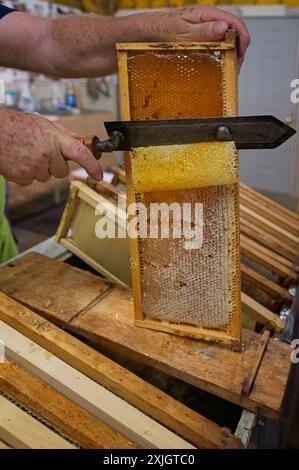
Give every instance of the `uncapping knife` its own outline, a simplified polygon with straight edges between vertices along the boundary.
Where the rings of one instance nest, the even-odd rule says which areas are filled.
[[[122,121],[106,122],[105,127],[109,138],[103,142],[95,136],[80,139],[93,153],[98,159],[103,152],[111,152],[117,150],[129,150],[133,148],[140,147],[189,144],[202,142],[221,141],[234,141],[237,149],[263,149],[276,148],[292,136],[296,131],[275,117],[267,116],[247,116],[193,119],[161,120],[133,121]]]

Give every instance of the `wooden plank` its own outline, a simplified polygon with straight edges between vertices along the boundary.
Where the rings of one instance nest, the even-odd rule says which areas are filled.
[[[264,266],[274,273],[288,282],[296,283],[298,280],[298,275],[292,265],[288,260],[283,261],[279,256],[267,249],[258,245],[256,242],[250,240],[243,236],[241,236],[241,253],[247,257],[255,261],[261,265]]]
[[[40,301],[36,304],[37,310],[43,311],[49,315],[53,315],[58,310],[62,299],[64,304],[63,311],[63,315],[66,320],[70,320],[96,301],[109,289],[111,284],[103,279],[93,277],[90,273],[74,268],[70,277],[70,271],[66,277],[64,272],[68,270],[66,264],[57,262],[53,260],[49,260],[50,263],[46,272],[44,271],[43,256],[35,253],[26,258],[21,257],[18,262],[18,266],[25,264],[27,273],[26,286],[26,291],[23,290],[23,281],[19,278],[11,263],[5,272],[0,270],[0,288],[8,294],[16,297],[19,290],[23,291],[22,298],[22,303],[30,305],[33,299]],[[42,275],[44,281],[48,286],[48,296],[40,298],[36,290],[36,276]],[[71,295],[67,294],[71,291]]]
[[[155,387],[146,382],[65,332],[46,321],[36,314],[11,299],[0,292],[0,319],[45,348],[98,383],[103,385],[168,427],[198,446],[206,448],[232,447],[240,445],[233,435],[172,398]],[[130,422],[134,422],[132,417]],[[139,441],[134,441],[141,445]]]
[[[55,314],[51,316],[51,320],[61,324],[66,328],[103,345],[120,354],[152,366],[216,395],[254,411],[261,407],[265,415],[275,418],[278,416],[290,364],[289,358],[290,350],[288,345],[280,341],[270,340],[252,391],[248,397],[242,397],[240,393],[242,381],[246,376],[253,360],[257,342],[260,335],[244,330],[243,335],[244,350],[240,353],[234,353],[228,347],[160,332],[156,332],[134,326],[133,302],[132,294],[130,290],[115,286],[109,290],[99,302],[69,322],[64,319],[62,300]],[[44,283],[43,275],[36,276],[36,287],[39,299],[48,296],[48,286]],[[2,270],[13,269],[23,281],[23,291],[26,291],[27,272],[25,262],[19,270],[17,261],[14,268],[2,268]],[[167,411],[175,418],[178,412],[177,401],[171,408],[163,398],[159,403],[159,409]],[[26,317],[15,314],[15,322],[26,324]],[[44,271],[49,269],[49,260],[44,256]],[[126,375],[123,383],[129,386],[132,379]],[[17,293],[21,303],[23,294],[21,288]],[[111,367],[106,373],[111,381]],[[135,388],[135,392],[140,394],[139,387]],[[181,419],[179,426],[183,429],[183,423]],[[101,367],[98,359],[95,366]],[[200,429],[192,418],[193,425]],[[33,298],[31,307],[35,309]],[[1,299],[0,305],[6,306]],[[68,270],[74,269],[68,265]],[[38,334],[45,334],[41,330]],[[90,362],[88,355],[86,360]]]
[[[242,307],[242,312],[245,313],[255,320],[263,325],[266,329],[273,330],[277,333],[281,333],[283,330],[286,321],[281,320],[278,315],[272,312],[249,296],[243,292],[241,293]]]
[[[270,249],[276,253],[283,256],[298,265],[299,258],[298,257],[298,250],[287,245],[289,244],[282,241],[276,237],[266,232],[261,228],[257,227],[250,223],[245,219],[241,219],[240,223],[240,227],[241,233],[249,237],[257,242],[261,245],[266,247]]]
[[[236,353],[224,346],[172,335],[134,327],[133,320],[133,300],[129,291],[119,288],[115,288],[94,307],[73,321],[68,327],[81,334],[110,348],[118,353],[158,368],[167,373],[223,398],[238,404],[252,411],[261,408],[264,415],[274,418],[278,417],[290,363],[288,345],[279,341],[270,340],[264,359],[252,390],[248,397],[242,397],[240,393],[242,381],[248,375],[248,371],[254,358],[255,347],[260,335],[243,329],[243,336],[244,350],[240,353]]]
[[[277,269],[277,274],[279,274],[283,277],[284,276],[288,276],[289,272],[284,270],[284,268],[288,268],[291,272],[297,273],[299,269],[299,266],[297,265],[287,258],[271,249],[268,248],[257,242],[250,237],[249,237],[241,233],[241,244],[244,243],[247,245],[249,245],[252,251],[259,251],[258,255],[261,263],[265,262],[268,268],[268,262],[269,264],[269,269],[273,269],[271,268]],[[275,262],[278,263],[277,268]]]
[[[257,272],[251,268],[242,264],[241,267],[242,278],[247,280],[251,283],[271,296],[278,297],[284,300],[286,303],[291,304],[293,297],[288,290],[272,281],[261,274]]]
[[[1,411],[0,416],[0,438],[6,442],[12,447],[20,449],[74,449],[75,447],[64,439],[59,436],[44,425],[0,395],[0,407]]]
[[[46,384],[30,373],[16,364],[7,363],[1,365],[0,372],[0,390],[24,406],[70,439],[78,444],[82,448],[98,449],[96,448],[116,449],[136,448],[138,446],[103,422],[77,405],[62,394]]]
[[[101,419],[131,439],[139,445],[148,448],[194,448],[193,446],[147,416],[83,374],[67,364],[36,343],[4,323],[0,320],[0,335],[5,338],[8,359],[14,361],[34,374],[95,416]]]
[[[260,215],[276,224],[280,227],[287,230],[296,236],[299,236],[299,222],[295,222],[292,218],[292,220],[285,216],[283,212],[270,208],[261,205],[259,199],[255,200],[251,195],[241,192],[241,201],[244,205],[253,210]]]
[[[291,247],[297,248],[299,244],[299,237],[296,236],[290,233],[286,230],[280,227],[256,213],[252,210],[240,203],[241,216],[248,220],[253,222],[253,224],[258,226],[269,233],[276,235],[280,239],[286,241]]]
[[[256,357],[249,374],[245,379],[243,383],[241,393],[244,395],[249,395],[256,377],[263,357],[269,340],[269,335],[270,335],[269,331],[264,331],[263,335],[261,336],[259,340],[258,345],[256,352]]]
[[[298,224],[299,224],[299,215],[283,206],[272,199],[268,197],[241,182],[240,187],[241,192],[248,194],[254,199],[258,200],[259,204],[269,209],[276,211],[276,213],[283,213],[284,216]]]
[[[233,337],[220,330],[221,331],[215,331],[210,338],[209,335],[205,328],[193,327],[195,326],[180,323],[170,322],[162,322],[158,320],[152,319],[146,319],[142,321],[135,320],[135,325],[139,327],[152,329],[153,330],[158,331],[185,336],[192,338],[210,341],[220,341],[229,345],[236,351],[240,351],[240,342],[239,337]]]

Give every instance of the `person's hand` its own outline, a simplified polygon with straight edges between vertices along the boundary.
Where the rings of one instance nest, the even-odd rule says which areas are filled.
[[[150,40],[155,41],[220,41],[224,39],[225,34],[228,29],[235,29],[238,37],[238,63],[241,68],[245,53],[250,41],[250,37],[246,27],[242,20],[238,17],[215,7],[211,5],[202,5],[200,6],[188,7],[147,14],[144,15],[145,21],[144,27],[146,28]]]
[[[66,177],[70,171],[66,160],[71,160],[77,163],[86,170],[90,177],[99,181],[102,177],[102,170],[100,164],[86,147],[65,130],[42,117],[37,115],[5,110],[0,110],[0,127],[1,131],[0,140],[0,173],[10,181],[23,185],[31,184],[34,179],[41,182],[47,181],[51,175],[60,178]]]

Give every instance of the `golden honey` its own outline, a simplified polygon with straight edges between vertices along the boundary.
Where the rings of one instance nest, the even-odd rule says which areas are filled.
[[[198,188],[219,185],[232,184],[238,182],[238,165],[235,146],[233,142],[208,142],[184,145],[155,146],[143,148],[137,148],[132,151],[132,177],[134,189],[139,192],[161,191]]]
[[[220,56],[198,51],[148,51],[139,53],[135,52],[130,53],[128,60],[129,84],[129,89],[131,105],[131,120],[194,118],[223,116],[222,69],[223,64]]]

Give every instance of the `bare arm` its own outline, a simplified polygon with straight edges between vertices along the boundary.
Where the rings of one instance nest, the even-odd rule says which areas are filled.
[[[239,18],[209,5],[176,9],[156,13],[140,14],[122,18],[115,18],[99,16],[70,16],[54,19],[42,18],[19,12],[12,13],[3,18],[0,23],[0,65],[17,68],[63,77],[88,77],[104,75],[115,72],[117,68],[115,43],[120,42],[180,41],[221,40],[228,28],[236,28],[239,39],[238,53],[240,66],[243,60],[246,49],[249,43],[249,36],[245,26]]]

